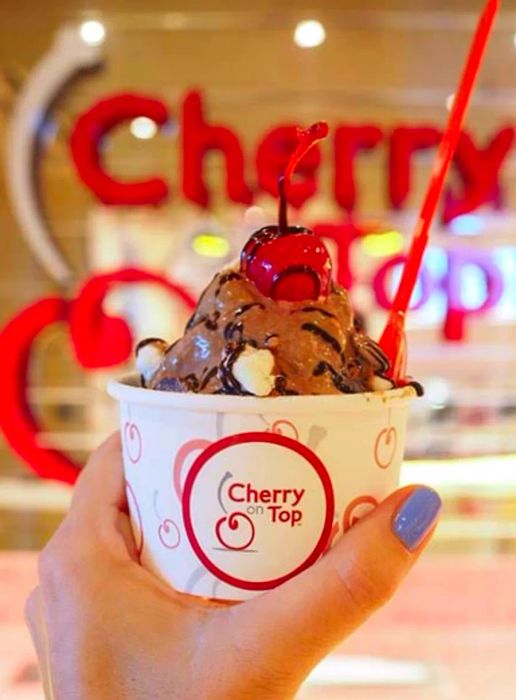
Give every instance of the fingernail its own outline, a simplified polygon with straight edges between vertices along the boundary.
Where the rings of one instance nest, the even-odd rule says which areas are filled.
[[[442,505],[439,495],[432,489],[425,487],[419,487],[411,493],[403,503],[395,515],[392,522],[392,530],[396,537],[410,550],[415,550],[422,541],[434,523]]]

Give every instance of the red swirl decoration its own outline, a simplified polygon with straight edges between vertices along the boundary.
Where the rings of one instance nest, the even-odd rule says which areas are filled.
[[[215,533],[218,540],[226,549],[237,551],[241,551],[246,549],[253,543],[255,536],[255,527],[250,517],[243,513],[238,511],[232,513],[228,516],[224,516],[218,520],[215,526]],[[240,544],[230,543],[224,539],[222,530],[226,522],[228,529],[236,533],[241,534],[243,527],[248,527],[248,534],[246,539]]]
[[[115,285],[150,282],[158,284],[169,291],[173,296],[182,300],[189,309],[193,309],[195,303],[193,298],[179,285],[155,273],[135,268],[127,268],[103,275],[95,276],[88,280],[74,300],[51,297],[42,299],[25,308],[0,331],[0,355],[3,369],[2,396],[0,403],[0,428],[13,451],[39,476],[72,484],[76,481],[81,467],[63,453],[44,444],[39,437],[41,428],[33,414],[27,396],[29,384],[28,372],[33,350],[38,338],[47,328],[59,323],[68,324],[77,360],[84,369],[113,367],[127,360],[131,355],[133,343],[129,327],[124,319],[109,316],[103,309],[105,298]]]

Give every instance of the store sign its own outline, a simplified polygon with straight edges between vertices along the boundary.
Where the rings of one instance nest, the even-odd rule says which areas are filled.
[[[155,175],[140,181],[119,180],[110,173],[103,161],[101,145],[115,127],[143,115],[161,126],[177,116],[179,123],[180,174],[182,198],[207,209],[213,196],[205,175],[205,156],[214,151],[224,156],[226,196],[230,202],[248,206],[260,192],[277,195],[277,182],[296,143],[296,124],[275,125],[260,137],[252,155],[246,154],[236,129],[210,121],[202,94],[187,91],[176,113],[158,97],[127,93],[106,96],[77,117],[71,137],[71,155],[80,178],[100,202],[113,206],[158,206],[178,196],[169,185],[170,173]],[[129,358],[133,341],[125,319],[109,316],[103,308],[106,295],[114,285],[144,282],[158,283],[191,309],[194,303],[186,291],[172,281],[146,270],[128,269],[92,276],[72,299],[67,295],[40,299],[23,309],[0,330],[0,350],[6,374],[0,406],[0,426],[11,449],[40,476],[74,483],[80,467],[64,454],[41,442],[39,425],[28,400],[29,368],[34,346],[41,332],[55,323],[64,324],[69,330],[77,362],[85,370],[113,367]],[[81,43],[74,28],[64,28],[23,85],[12,117],[7,145],[7,188],[20,229],[40,264],[63,286],[73,278],[71,268],[58,249],[48,227],[37,188],[37,154],[43,153],[33,114],[44,116],[73,78],[101,62],[100,48]],[[387,205],[397,210],[405,208],[411,192],[413,162],[418,153],[435,148],[442,134],[436,126],[404,125],[388,130],[373,124],[337,124],[332,128],[333,197],[347,214],[356,210],[361,194],[355,171],[360,155],[385,146],[388,154],[386,176]],[[504,274],[493,257],[463,250],[446,252],[445,270],[440,274],[426,265],[421,272],[418,307],[423,308],[438,294],[445,299],[444,337],[456,340],[464,338],[468,318],[494,308],[504,296]],[[467,131],[462,134],[455,158],[456,186],[445,193],[442,217],[445,222],[484,205],[499,207],[503,204],[502,172],[514,143],[515,129],[505,126],[479,145]],[[352,247],[366,232],[352,225],[321,222],[313,226],[316,234],[333,241],[337,254],[337,279],[350,290],[357,281],[351,254]],[[299,208],[318,194],[322,152],[315,146],[301,162],[288,196],[292,205]],[[372,286],[378,306],[388,309],[391,272],[404,260],[400,256],[380,261],[373,273]],[[463,298],[463,275],[473,267],[484,281],[482,294],[472,303]],[[255,171],[250,180],[251,161]]]
[[[210,207],[211,193],[204,175],[205,155],[214,151],[224,155],[226,195],[229,201],[249,206],[258,191],[277,196],[277,182],[296,143],[296,124],[276,125],[260,138],[253,155],[256,173],[253,185],[248,181],[246,156],[236,129],[208,121],[203,96],[198,92],[186,92],[180,108],[180,137],[182,194],[185,199],[203,207]],[[145,180],[131,182],[118,180],[107,171],[102,160],[101,144],[113,128],[142,115],[162,126],[173,116],[162,99],[141,94],[123,93],[104,97],[77,118],[71,139],[72,156],[79,176],[103,204],[124,206],[159,205],[174,197],[167,177],[156,175]],[[387,147],[388,154],[387,181],[388,205],[397,210],[404,208],[411,192],[413,161],[418,152],[436,148],[443,134],[437,127],[424,125],[403,125],[388,131],[377,125],[365,124],[358,125],[340,124],[333,127],[333,194],[336,202],[347,212],[354,212],[361,194],[356,178],[356,163],[361,153],[370,152],[382,145]],[[477,144],[468,132],[462,133],[454,161],[460,185],[445,192],[442,216],[444,223],[487,204],[498,208],[503,200],[501,172],[514,144],[515,129],[508,126],[492,134],[483,145]],[[298,167],[296,181],[290,186],[289,199],[293,206],[300,207],[317,194],[319,188],[318,173],[322,158],[320,148],[316,145],[303,159]]]

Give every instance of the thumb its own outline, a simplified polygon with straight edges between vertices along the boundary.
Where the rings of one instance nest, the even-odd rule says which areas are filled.
[[[327,555],[311,568],[274,590],[241,606],[246,623],[243,627],[252,638],[251,642],[270,656],[265,662],[286,675],[299,676],[299,683],[316,663],[344,638],[357,628],[379,607],[391,597],[430,539],[442,503],[436,491],[422,486],[410,486],[395,492],[352,528]]]

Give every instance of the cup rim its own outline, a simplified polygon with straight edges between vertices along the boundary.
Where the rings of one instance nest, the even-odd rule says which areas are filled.
[[[108,382],[107,391],[112,398],[125,403],[179,409],[187,411],[219,413],[266,414],[298,414],[337,413],[369,410],[387,406],[402,407],[418,396],[413,386],[409,386],[380,392],[368,392],[352,394],[267,397],[180,393],[158,390],[151,390],[141,387],[139,374],[129,374]]]

